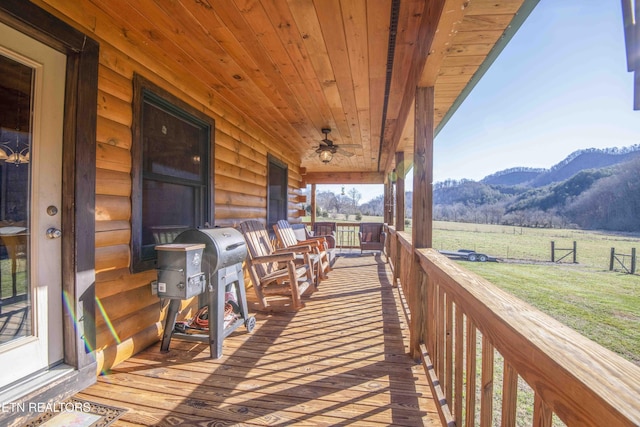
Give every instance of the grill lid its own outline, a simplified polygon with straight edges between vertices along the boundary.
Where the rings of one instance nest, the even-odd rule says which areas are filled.
[[[203,256],[203,262],[209,264],[212,273],[220,269],[237,263],[241,263],[245,260],[247,253],[247,247],[243,235],[236,229],[228,227],[222,228],[200,229],[190,229],[182,232],[175,238],[173,243],[200,243],[205,244]]]

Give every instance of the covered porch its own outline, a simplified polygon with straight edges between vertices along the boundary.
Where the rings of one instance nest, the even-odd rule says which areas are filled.
[[[317,291],[305,299],[306,307],[297,312],[256,313],[257,326],[250,334],[242,327],[225,339],[222,359],[210,359],[208,345],[173,339],[169,353],[162,354],[158,343],[124,362],[98,378],[98,382],[76,396],[81,399],[128,409],[113,425],[195,425],[199,423],[222,425],[393,425],[401,426],[442,425],[423,366],[409,356],[409,334],[404,301],[398,289],[393,287],[393,275],[384,255],[344,251],[337,259],[329,279],[323,281]]]

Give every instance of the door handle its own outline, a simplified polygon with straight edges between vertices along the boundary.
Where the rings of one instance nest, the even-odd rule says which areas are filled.
[[[50,239],[55,239],[60,238],[62,234],[61,230],[53,227],[49,227],[46,232],[46,236]]]

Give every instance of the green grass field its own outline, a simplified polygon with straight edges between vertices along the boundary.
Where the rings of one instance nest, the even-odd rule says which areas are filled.
[[[434,246],[438,249],[456,250],[462,248],[471,249],[501,258],[505,262],[493,263],[474,263],[460,260],[461,265],[513,294],[607,348],[640,366],[640,276],[627,274],[620,271],[609,271],[610,247],[615,247],[617,253],[631,254],[631,247],[640,248],[640,239],[632,237],[577,230],[532,229],[490,225],[437,222],[434,226]],[[571,248],[575,239],[577,243],[577,263],[573,265],[571,256],[559,263],[550,263],[552,239],[556,242],[556,247]]]

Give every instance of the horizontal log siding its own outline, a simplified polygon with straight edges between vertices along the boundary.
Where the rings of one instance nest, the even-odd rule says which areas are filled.
[[[172,64],[148,51],[129,34],[111,25],[109,17],[84,0],[81,7],[65,0],[35,0],[37,4],[96,38],[100,43],[100,57],[97,128],[96,219],[96,297],[99,303],[96,314],[98,371],[106,370],[156,341],[166,309],[152,292],[149,283],[156,278],[155,270],[131,275],[129,271],[131,259],[130,245],[131,233],[131,167],[133,74],[138,73],[208,115],[215,119],[215,225],[233,226],[246,219],[266,219],[267,155],[272,154],[289,166],[289,188],[293,195],[302,184],[297,156],[276,138],[251,125],[247,119],[227,105],[207,84],[188,74],[177,64]],[[291,197],[288,209],[294,220],[302,206]],[[190,316],[195,305],[186,300],[183,304],[184,316]]]

